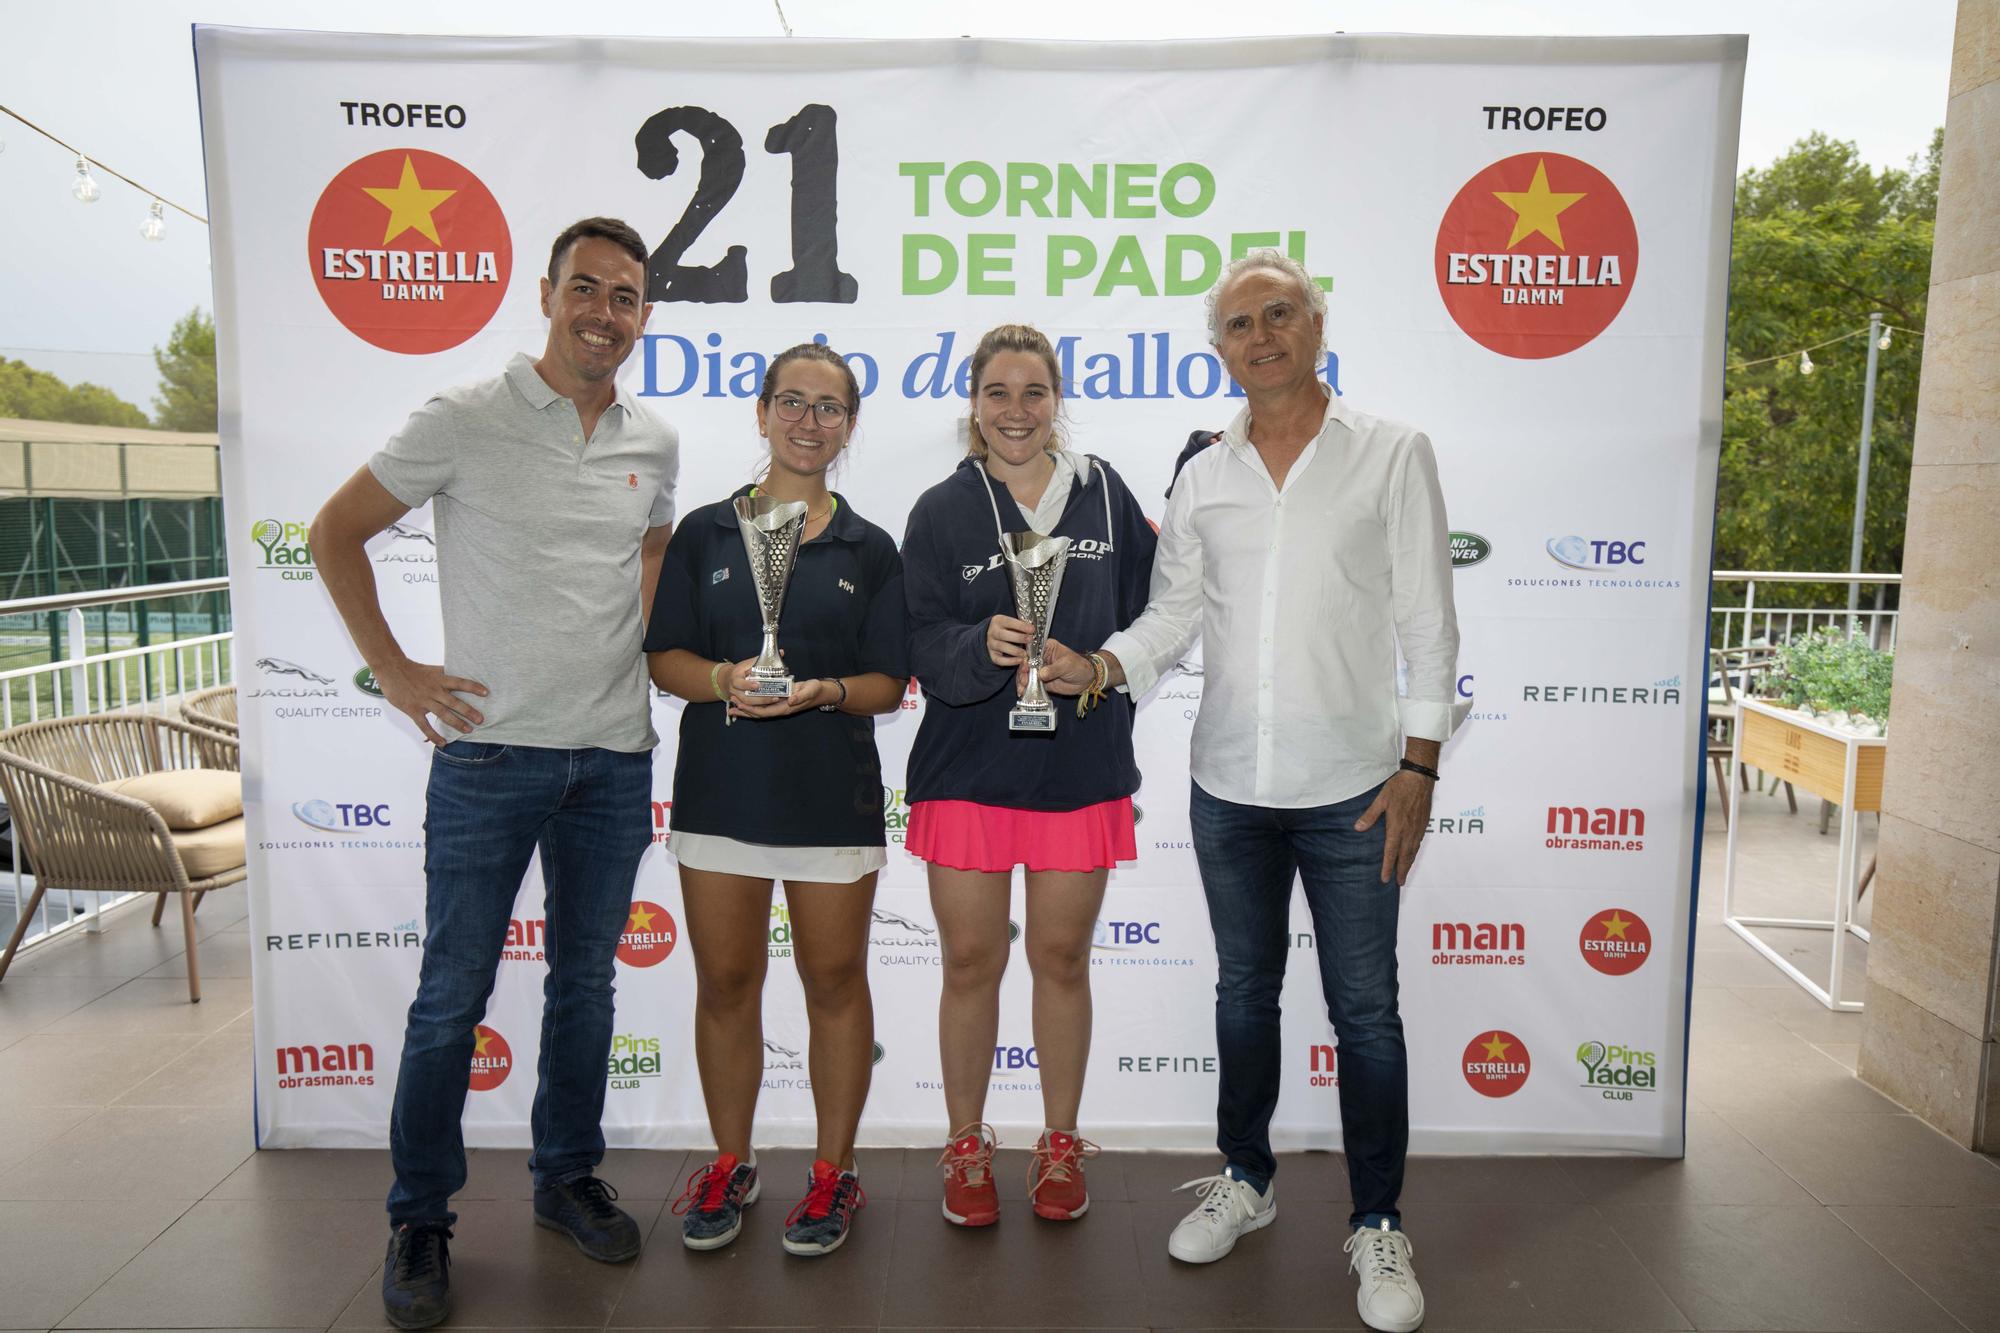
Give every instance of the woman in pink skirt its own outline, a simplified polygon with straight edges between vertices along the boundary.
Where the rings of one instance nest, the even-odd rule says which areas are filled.
[[[1156,536],[1134,497],[1108,464],[1065,449],[1059,427],[1062,391],[1059,361],[1045,336],[1023,325],[1002,325],[984,335],[971,359],[967,455],[949,477],[922,494],[911,512],[903,548],[912,668],[927,704],[908,766],[908,850],[926,861],[945,965],[939,1039],[950,1136],[943,1157],[945,1218],[956,1225],[985,1226],[999,1219],[990,1163],[996,1140],[983,1115],[997,1033],[1000,982],[1010,954],[1009,907],[1014,867],[1026,871],[1026,953],[1033,978],[1033,1021],[1046,1123],[1030,1164],[1029,1194],[1037,1217],[1069,1221],[1089,1207],[1083,1161],[1097,1149],[1077,1134],[1077,1118],[1091,1035],[1090,946],[1110,867],[1136,857],[1132,795],[1140,783],[1132,747],[1133,700],[1104,692],[1104,666],[1093,659],[1095,688],[1060,699],[1053,733],[1011,732],[1008,719],[1023,682],[1031,626],[1018,618],[1000,536],[1025,531],[1071,539],[1049,645],[1098,643],[1136,618],[1146,603]]]

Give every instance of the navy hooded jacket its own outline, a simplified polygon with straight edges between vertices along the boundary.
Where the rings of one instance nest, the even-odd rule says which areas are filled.
[[[911,511],[902,550],[910,636],[909,664],[927,699],[907,770],[907,800],[959,800],[1030,810],[1069,811],[1134,794],[1140,782],[1131,742],[1135,701],[1116,692],[1079,720],[1068,696],[1057,696],[1058,723],[1053,734],[1011,733],[1007,716],[1017,702],[1014,669],[994,665],[985,642],[992,615],[1016,615],[1011,580],[1000,554],[993,508],[1006,532],[1028,531],[1030,524],[1005,487],[990,477],[978,459],[966,458],[949,477],[923,493]],[[1075,652],[1089,652],[1137,618],[1146,605],[1157,536],[1135,499],[1111,467],[1085,455],[1054,534],[1072,540],[1049,634]]]

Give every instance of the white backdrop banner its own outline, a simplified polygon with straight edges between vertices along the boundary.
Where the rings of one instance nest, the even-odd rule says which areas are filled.
[[[860,512],[900,538],[909,505],[959,458],[967,353],[993,323],[1031,321],[1059,342],[1075,445],[1112,461],[1154,515],[1187,432],[1223,426],[1243,404],[1206,340],[1202,295],[1230,256],[1272,245],[1300,259],[1330,293],[1324,379],[1356,409],[1413,422],[1434,440],[1452,524],[1469,724],[1447,748],[1433,826],[1402,904],[1401,971],[1417,1151],[1681,1151],[1710,532],[1718,451],[1729,218],[1744,52],[1740,37],[1552,40],[1342,36],[1153,44],[410,38],[196,29],[214,247],[225,471],[250,847],[259,1137],[265,1145],[382,1145],[422,935],[424,744],[378,697],[315,575],[303,533],[318,505],[436,389],[487,378],[546,337],[536,295],[550,240],[578,216],[623,216],[653,243],[650,327],[624,381],[681,432],[681,509],[726,496],[759,462],[752,403],[768,355],[816,335],[849,357],[866,399],[840,488]],[[1106,1144],[1199,1149],[1214,1141],[1213,948],[1189,839],[1187,747],[1203,684],[1198,650],[1140,709],[1140,859],[1112,875],[1093,954],[1097,1016],[1083,1130]],[[861,1142],[928,1146],[946,1133],[935,1037],[940,951],[920,864],[901,851],[904,762],[924,704],[917,688],[880,727],[892,843],[870,950],[880,1046]],[[606,1134],[615,1145],[702,1146],[710,1142],[692,1056],[692,974],[674,865],[661,845],[643,863],[621,962]],[[543,974],[540,881],[530,873],[479,1040],[466,1123],[474,1145],[525,1143]],[[1320,999],[1309,920],[1298,902],[1285,1017],[1286,1081],[1273,1136],[1280,1147],[1337,1147],[1339,1054]],[[807,1036],[783,900],[772,911],[760,1141],[812,1143]],[[431,515],[417,510],[370,545],[386,613],[407,650],[434,662],[442,651]],[[1007,973],[989,1117],[1017,1144],[1042,1125],[1025,960]],[[655,833],[669,828],[675,701],[658,698]]]

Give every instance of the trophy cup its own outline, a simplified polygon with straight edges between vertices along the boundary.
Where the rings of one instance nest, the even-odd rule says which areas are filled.
[[[1016,706],[1009,714],[1009,731],[1052,733],[1056,726],[1056,712],[1039,675],[1071,539],[1064,537],[1043,537],[1031,531],[1003,534],[1001,544],[1013,587],[1018,616],[1033,627],[1027,654],[1029,671],[1026,686]]]
[[[800,501],[783,502],[761,495],[739,497],[733,501],[739,529],[745,545],[753,587],[760,612],[763,634],[759,655],[751,670],[749,694],[759,697],[790,697],[794,681],[786,669],[777,646],[776,635],[780,613],[802,533],[808,506]]]

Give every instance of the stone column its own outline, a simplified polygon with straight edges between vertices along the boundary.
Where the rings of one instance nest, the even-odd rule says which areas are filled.
[[[1859,1072],[1863,1078],[1965,1146],[2000,1152],[2000,942],[2000,564],[2000,0],[1960,0],[1957,20],[1912,472],[1872,941]]]

